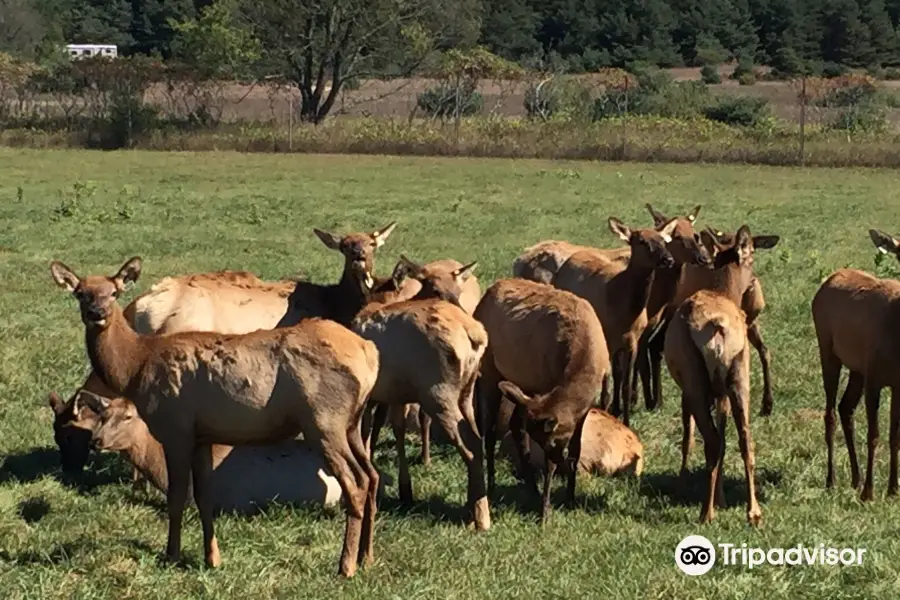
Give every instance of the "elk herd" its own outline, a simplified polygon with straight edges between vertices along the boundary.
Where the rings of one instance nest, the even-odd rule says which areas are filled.
[[[661,367],[663,360],[681,392],[682,474],[686,472],[696,426],[703,439],[708,485],[700,517],[707,522],[724,503],[722,468],[728,415],[735,419],[747,486],[747,520],[756,526],[762,520],[754,482],[755,457],[750,428],[750,345],[756,349],[763,368],[762,416],[773,410],[768,355],[757,319],[765,304],[760,281],[753,272],[754,253],[777,245],[778,236],[752,235],[746,224],[729,234],[710,228],[694,231],[700,206],[684,216],[669,218],[647,205],[654,225],[634,228],[612,217],[607,225],[625,245],[605,250],[548,239],[527,249],[513,263],[511,278],[497,280],[482,293],[471,264],[446,259],[422,265],[401,256],[389,278],[375,276],[375,255],[396,226],[342,236],[314,229],[325,246],[344,255],[343,273],[335,285],[263,280],[245,271],[225,271],[163,278],[122,309],[117,299],[141,276],[142,260],[133,256],[112,276],[78,274],[60,261],[50,264],[52,279],[78,301],[91,373],[68,402],[51,392],[55,436],[65,473],[79,473],[86,464],[91,448],[122,453],[133,466],[135,486],[148,482],[166,494],[169,526],[166,558],[180,560],[182,514],[192,499],[200,514],[206,565],[217,566],[221,559],[212,521],[219,511],[250,511],[271,501],[343,503],[347,522],[338,572],[348,577],[373,560],[377,507],[386,477],[374,466],[372,457],[380,429],[389,422],[394,432],[400,501],[414,501],[405,446],[408,427],[421,433],[423,464],[429,464],[431,436],[455,447],[467,468],[467,518],[477,531],[490,529],[497,443],[541,506],[541,522],[549,516],[551,485],[557,472],[565,476],[567,503],[575,502],[576,473],[641,473],[644,461],[642,444],[630,426],[640,384],[648,411],[662,407]],[[823,283],[812,304],[826,395],[827,486],[833,486],[834,409],[841,366],[851,372],[839,409],[850,458],[853,486],[859,484],[852,415],[864,391],[870,432],[863,499],[871,499],[879,394],[884,386],[900,390],[900,373],[891,365],[900,348],[888,332],[900,322],[900,282],[879,279],[860,271],[842,268]],[[896,493],[900,422],[892,406],[890,493]],[[878,249],[900,255],[900,241],[874,230],[870,233]]]

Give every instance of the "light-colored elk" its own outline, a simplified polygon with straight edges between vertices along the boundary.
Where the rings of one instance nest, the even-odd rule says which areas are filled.
[[[565,241],[551,240],[545,240],[525,249],[514,261],[512,271],[514,277],[550,284],[555,274],[571,255],[579,251],[592,249],[591,247],[573,244]]]
[[[347,319],[347,315],[356,315],[366,300],[359,288],[358,274],[372,273],[376,249],[383,245],[397,223],[390,224],[371,233],[351,233],[342,237],[318,230],[313,231],[327,246],[341,252],[345,260],[342,277],[338,285],[322,285],[293,281],[267,282],[250,273],[242,271],[223,271],[164,278],[133,300],[124,310],[125,319],[138,333],[147,334],[181,333],[190,331],[241,334],[295,324],[303,318],[314,316]],[[72,474],[81,472],[88,456],[90,436],[72,424],[72,401],[65,403],[57,396],[51,395],[50,405],[54,412],[54,434],[60,450],[63,469]],[[103,395],[102,384],[92,372],[80,388]]]
[[[558,467],[562,465],[568,474],[567,499],[570,504],[574,502],[576,468],[580,459],[582,434],[586,416],[609,371],[609,356],[602,327],[591,305],[584,299],[549,285],[522,279],[498,280],[487,290],[475,312],[475,318],[482,322],[488,334],[488,347],[483,359],[478,389],[482,428],[486,442],[489,493],[495,486],[495,451],[498,429],[498,414],[503,396],[518,405],[513,413],[509,426],[518,450],[527,487],[538,492],[524,433],[544,449],[546,472],[542,497],[542,521],[546,520],[550,512],[550,483]]]
[[[728,413],[732,413],[737,427],[747,486],[747,520],[755,526],[762,520],[756,495],[755,480],[755,458],[750,429],[749,358],[746,318],[740,307],[741,298],[753,275],[752,267],[755,244],[769,248],[776,243],[765,236],[753,237],[745,224],[736,233],[734,247],[717,249],[714,269],[706,269],[706,285],[679,305],[667,329],[664,350],[665,359],[671,375],[682,391],[682,417],[684,432],[682,447],[682,475],[686,473],[688,456],[693,444],[693,422],[697,424],[703,438],[708,474],[708,490],[700,515],[701,523],[713,520],[715,513],[714,504],[724,505],[722,470],[725,445],[725,430]]]
[[[303,441],[286,440],[280,443],[262,446],[234,446],[215,444],[211,445],[212,469],[209,482],[214,512],[253,513],[274,501],[284,504],[315,503],[326,506],[335,504],[342,498],[339,482],[325,471],[326,466],[322,458]],[[152,436],[133,403],[122,397],[110,399],[111,392],[100,395],[81,389],[78,400],[81,427],[93,429],[92,444],[99,450],[120,453],[157,489],[166,494],[169,486],[163,445]]]
[[[153,436],[163,444],[169,481],[167,500],[169,516],[168,559],[180,560],[182,519],[191,475],[203,530],[205,562],[214,567],[221,562],[213,527],[213,501],[208,483],[212,466],[211,444],[245,445],[273,443],[303,433],[305,441],[322,454],[329,471],[338,479],[346,503],[347,525],[340,565],[342,575],[353,576],[360,561],[367,564],[373,560],[372,540],[379,475],[370,460],[360,433],[361,416],[378,374],[377,347],[337,323],[324,319],[308,319],[294,326],[239,335],[194,332],[164,335],[139,335],[128,324],[116,299],[128,285],[139,279],[141,259],[134,256],[113,277],[97,276],[80,277],[57,260],[49,267],[54,281],[77,298],[86,332],[86,349],[93,369],[112,392],[131,399]]]
[[[675,259],[666,247],[677,224],[675,218],[658,230],[650,228],[632,230],[617,219],[609,218],[609,229],[631,247],[631,254],[627,262],[612,260],[598,252],[589,250],[577,251],[562,265],[552,280],[553,286],[573,293],[589,301],[600,320],[612,358],[613,392],[612,413],[623,416],[623,422],[628,426],[631,395],[631,382],[639,341],[648,324],[647,305],[656,270],[671,268]]]
[[[405,451],[405,405],[416,403],[437,422],[449,442],[455,446],[466,464],[468,473],[468,506],[477,529],[485,530],[490,527],[489,505],[484,487],[483,448],[475,419],[473,392],[479,368],[487,343],[487,336],[483,326],[457,304],[476,262],[450,271],[428,271],[402,256],[389,290],[373,290],[370,304],[354,319],[353,330],[376,345],[380,356],[378,380],[371,396],[376,409],[370,445],[372,449],[388,409],[392,415],[398,458],[400,499],[405,503],[412,503],[412,491]],[[417,279],[421,287],[413,299],[396,302],[397,288],[401,289],[405,275]]]
[[[845,268],[835,272],[821,285],[812,302],[812,312],[820,354],[823,384],[826,398],[825,433],[827,448],[826,487],[834,486],[834,449],[835,409],[840,373],[844,366],[849,370],[849,379],[839,406],[840,417],[850,461],[852,487],[859,488],[860,476],[855,443],[854,411],[865,393],[868,428],[868,450],[865,481],[861,493],[861,500],[870,501],[874,496],[873,467],[880,434],[878,420],[881,389],[888,386],[891,390],[890,433],[889,439],[890,465],[887,493],[892,496],[898,493],[898,451],[900,447],[900,372],[896,366],[900,357],[900,346],[894,334],[900,325],[900,282],[892,279],[882,279],[860,270]],[[874,229],[869,231],[872,241],[881,252],[893,254],[900,259],[900,241],[888,234]]]

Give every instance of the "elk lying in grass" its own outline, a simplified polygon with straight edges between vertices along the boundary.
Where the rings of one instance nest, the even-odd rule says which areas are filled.
[[[673,378],[682,390],[682,416],[684,431],[682,450],[682,473],[686,472],[687,458],[693,443],[693,425],[695,421],[703,437],[708,473],[708,493],[701,511],[701,523],[712,520],[715,514],[714,503],[724,504],[721,472],[725,446],[725,430],[728,413],[732,412],[737,428],[747,484],[747,520],[754,525],[760,524],[761,516],[755,489],[755,459],[750,429],[749,358],[746,318],[740,307],[741,298],[751,279],[754,248],[757,243],[762,247],[775,244],[763,237],[753,237],[745,224],[736,233],[734,246],[727,249],[721,247],[716,255],[714,269],[708,270],[705,288],[692,294],[678,307],[666,333],[664,352],[666,363]]]
[[[578,464],[578,472],[591,475],[608,476],[619,474],[632,474],[639,476],[643,470],[643,447],[637,435],[609,413],[597,408],[591,408],[587,414],[582,435],[581,452]],[[509,458],[517,472],[521,472],[518,453],[511,435],[500,429],[497,436],[501,438],[500,451]],[[531,468],[536,471],[543,470],[545,466],[544,454],[540,447],[529,440]],[[505,399],[501,408],[498,424],[508,423],[515,405]]]
[[[890,497],[898,492],[898,451],[900,447],[900,376],[897,369],[899,350],[893,336],[900,319],[900,282],[890,279],[881,279],[863,271],[846,268],[835,272],[821,285],[812,302],[812,311],[820,354],[823,384],[826,398],[825,433],[827,448],[827,464],[826,487],[834,486],[833,441],[835,425],[835,407],[841,369],[846,366],[849,371],[849,379],[839,406],[840,417],[849,456],[853,488],[859,488],[860,476],[855,441],[854,412],[865,392],[868,427],[868,450],[865,481],[861,493],[862,501],[873,500],[873,466],[879,438],[878,415],[881,389],[888,386],[892,392],[890,422],[890,468],[887,492]],[[900,259],[900,241],[886,233],[876,230],[869,230],[870,237],[881,252],[894,254]]]
[[[372,447],[389,408],[397,445],[400,499],[405,503],[412,503],[412,490],[405,453],[405,404],[416,403],[439,424],[446,438],[456,447],[466,464],[468,472],[468,506],[477,529],[484,530],[490,528],[490,512],[484,487],[483,448],[474,412],[473,393],[478,371],[487,342],[487,336],[482,325],[458,306],[459,298],[475,262],[452,271],[430,272],[401,256],[401,263],[395,271],[394,287],[402,286],[399,273],[406,273],[420,282],[420,290],[413,299],[395,302],[396,292],[376,290],[369,305],[354,319],[353,330],[376,345],[379,351],[379,375],[371,397],[378,410],[373,418]]]
[[[305,441],[322,454],[330,472],[338,479],[346,503],[347,523],[340,565],[342,575],[353,576],[360,561],[366,564],[373,560],[372,542],[378,478],[360,434],[360,419],[378,374],[378,352],[374,345],[337,323],[323,319],[309,319],[291,327],[239,335],[208,333],[186,333],[163,335],[139,335],[130,327],[116,298],[141,275],[141,259],[134,256],[113,277],[97,276],[80,277],[57,260],[49,267],[54,281],[77,298],[86,332],[86,349],[93,369],[110,390],[132,401],[154,437],[163,444],[169,481],[167,500],[169,516],[168,559],[177,561],[180,557],[182,519],[191,475],[195,501],[201,517],[206,565],[216,566],[221,562],[213,527],[213,501],[208,484],[212,466],[211,443],[235,445],[271,443],[303,433]]]
[[[309,316],[344,318],[359,311],[365,300],[359,289],[357,273],[372,273],[375,250],[383,244],[397,224],[393,223],[370,234],[352,233],[342,237],[317,230],[313,230],[328,246],[340,251],[345,257],[344,273],[338,285],[320,285],[294,281],[266,282],[250,273],[242,271],[223,271],[164,278],[133,300],[124,310],[125,319],[138,333],[147,334],[181,333],[190,331],[240,334],[294,324]],[[73,474],[80,473],[88,457],[90,436],[71,424],[72,417],[71,402],[65,403],[57,396],[52,396],[49,403],[54,412],[54,434],[60,450],[64,471]],[[103,395],[99,380],[92,372],[81,388]]]
[[[521,279],[498,280],[487,290],[474,314],[488,332],[488,347],[483,358],[479,386],[479,405],[486,444],[489,493],[495,486],[495,447],[498,436],[498,414],[503,396],[517,404],[508,427],[516,443],[527,488],[537,490],[525,434],[544,449],[547,472],[542,497],[542,523],[550,513],[550,483],[558,466],[568,469],[567,501],[574,503],[576,467],[580,461],[582,433],[587,414],[609,371],[609,356],[601,324],[589,302],[575,295],[544,284]]]
[[[252,513],[274,501],[285,504],[307,503],[311,502],[326,505],[336,504],[341,499],[341,489],[336,479],[325,472],[326,465],[320,456],[305,443],[294,440],[287,440],[281,443],[263,446],[232,446],[217,444],[211,445],[212,467],[209,484],[215,513],[228,512]],[[93,421],[92,445],[102,451],[120,452],[156,488],[166,494],[169,486],[163,445],[152,436],[133,403],[121,397],[110,400],[111,391],[101,395],[83,390],[78,393],[82,426],[91,426],[86,422]]]
[[[562,265],[553,279],[553,286],[573,293],[589,301],[600,320],[612,358],[612,370],[614,386],[612,412],[623,417],[623,422],[629,426],[629,407],[631,399],[631,377],[634,367],[639,341],[647,325],[647,306],[656,269],[669,269],[675,264],[667,245],[678,222],[674,219],[659,229],[630,229],[617,219],[609,218],[609,229],[631,247],[631,253],[627,262],[611,259],[594,250],[584,250],[575,253]]]

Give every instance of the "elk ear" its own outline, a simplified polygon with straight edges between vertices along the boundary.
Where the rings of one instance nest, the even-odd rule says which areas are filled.
[[[677,225],[677,218],[673,218],[664,225],[657,231],[667,244],[672,241],[672,236]]]
[[[331,233],[314,228],[313,231],[318,238],[330,249],[339,251],[340,249],[342,238]]]
[[[138,256],[134,256],[126,262],[112,279],[117,288],[121,291],[126,289],[136,281],[140,275],[142,267],[142,259]]]
[[[608,220],[608,225],[611,232],[616,235],[622,240],[627,243],[629,243],[631,235],[631,230],[618,219],[614,217],[610,217]]]
[[[693,224],[695,222],[698,215],[703,205],[697,205],[686,217],[688,221],[689,221]]]
[[[420,280],[425,276],[423,268],[417,263],[400,254],[400,261],[398,265],[402,264],[405,268],[409,277]]]
[[[776,246],[780,240],[780,237],[776,235],[761,235],[753,237],[753,241],[754,249],[770,249]]]
[[[472,275],[472,271],[477,267],[478,263],[476,260],[453,271],[451,274],[454,279],[459,283],[463,283],[467,281]]]
[[[879,230],[874,229],[870,229],[869,232],[870,237],[878,250],[883,253],[897,253],[900,248],[900,243],[892,236]]]
[[[376,247],[381,247],[385,242],[396,226],[397,224],[396,222],[392,222],[380,230],[373,231],[372,236],[375,241]]]
[[[554,276],[553,272],[548,269],[544,267],[538,267],[534,268],[533,276],[533,280],[541,283],[550,284],[553,280]]]
[[[58,261],[53,261],[50,265],[50,270],[52,278],[58,286],[70,292],[74,292],[80,282],[80,278],[70,269],[64,264]]]
[[[51,408],[56,415],[61,414],[65,409],[65,403],[59,395],[55,392],[50,392],[48,395],[48,403]]]
[[[394,282],[394,286],[399,290],[409,275],[409,269],[403,261],[398,261],[394,268],[390,279]]]
[[[502,381],[497,385],[505,397],[516,404],[527,407],[533,403],[533,399],[525,394],[518,386],[511,382],[507,381]]]
[[[724,249],[719,242],[714,232],[708,229],[707,229],[700,232],[701,243],[702,243],[711,257],[713,257]]]
[[[99,395],[86,389],[81,389],[75,399],[75,413],[80,412],[81,407],[84,406],[101,416],[108,408],[110,404],[110,399]]]
[[[647,203],[645,206],[651,215],[654,221],[654,226],[659,227],[669,219],[666,216],[659,212],[654,209],[650,203]]]

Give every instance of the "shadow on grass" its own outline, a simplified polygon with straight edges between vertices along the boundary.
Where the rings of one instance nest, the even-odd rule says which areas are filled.
[[[685,476],[674,473],[645,473],[641,478],[639,493],[649,499],[655,508],[663,509],[667,506],[686,506],[701,505],[707,492],[708,477],[705,468],[690,470]],[[726,471],[723,483],[726,507],[742,506],[746,501],[747,489],[745,478],[741,476],[729,475]],[[757,499],[763,505],[767,499],[766,489],[770,487],[778,487],[784,478],[780,471],[764,468],[756,468]]]
[[[37,497],[22,500],[18,506],[18,514],[25,522],[31,524],[36,523],[43,519],[50,511],[50,505],[44,497]]]
[[[25,566],[34,565],[57,565],[66,563],[77,556],[91,553],[97,549],[97,544],[95,540],[84,537],[80,537],[76,540],[54,545],[44,550],[39,551],[33,550],[28,550],[16,553],[10,552],[4,549],[0,551],[0,560],[13,564]]]
[[[123,473],[120,459],[114,455],[94,454],[82,473],[75,475],[63,473],[60,466],[59,453],[56,448],[36,447],[24,452],[6,455],[0,461],[0,486],[14,481],[25,483],[34,482],[46,476],[52,476],[64,485],[81,493],[89,495],[96,487],[123,482],[127,478]]]

